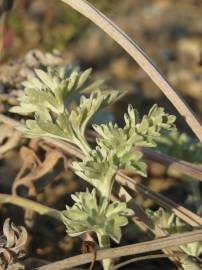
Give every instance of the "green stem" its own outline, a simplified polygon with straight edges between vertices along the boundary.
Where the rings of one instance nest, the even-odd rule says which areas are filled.
[[[79,146],[82,152],[87,156],[89,156],[89,152],[92,150],[88,143],[86,142],[88,141],[82,140],[81,140],[78,146]]]
[[[196,209],[197,214],[200,215],[201,215],[202,198],[201,193],[199,187],[199,182],[194,179],[193,177],[185,176],[184,175],[185,180],[188,180],[190,188],[192,193],[193,199]]]
[[[115,180],[115,176],[118,171],[118,169],[116,169],[116,170],[111,168],[107,171],[106,172],[106,177],[105,177],[100,185],[101,186],[96,188],[99,190],[102,197],[106,197],[108,200],[109,202],[111,198],[112,188]]]
[[[81,137],[79,138],[75,137],[73,141],[74,141],[74,143],[84,154],[84,155],[88,157],[91,150],[92,150],[90,146],[86,140],[86,139]]]
[[[41,215],[46,215],[51,217],[62,222],[62,218],[60,213],[61,212],[57,210],[43,205],[39,203],[17,196],[10,195],[8,194],[4,194],[0,193],[0,204],[10,203],[21,207],[24,208],[35,211],[36,212]]]
[[[183,268],[185,270],[201,270],[201,269],[200,262],[199,264],[196,260],[195,262],[192,257],[187,255],[183,255],[185,256],[181,256],[180,260]]]
[[[100,248],[101,248],[105,249],[110,247],[110,240],[108,235],[106,235],[106,233],[102,230],[100,230],[96,232],[97,235]],[[109,270],[112,266],[112,260],[110,259],[104,259],[102,262],[104,270]]]
[[[198,213],[200,210],[202,204],[202,200],[201,195],[199,188],[199,182],[196,182],[195,180],[191,182],[190,185],[192,192],[194,200],[196,206],[196,210],[199,215],[201,213]]]

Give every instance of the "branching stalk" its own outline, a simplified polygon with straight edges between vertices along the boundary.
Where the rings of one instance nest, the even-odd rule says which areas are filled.
[[[91,151],[91,147],[89,145],[87,141],[82,138],[81,140],[75,140],[74,143],[77,147],[79,147],[82,152],[85,156],[88,156],[90,151]]]
[[[182,245],[188,243],[202,240],[202,229],[191,232],[188,232],[170,236],[168,237],[163,237],[163,238],[145,242],[130,245],[114,248],[103,250],[97,250],[96,260],[99,260],[109,258],[115,258],[127,256],[132,255],[137,255],[143,253],[157,251],[165,248],[169,248]],[[67,268],[69,269],[92,261],[92,254],[90,253],[86,254],[79,255],[69,258],[62,260],[37,268],[37,270],[59,270]]]

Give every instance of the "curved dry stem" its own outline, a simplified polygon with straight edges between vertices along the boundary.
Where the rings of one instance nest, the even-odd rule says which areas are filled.
[[[34,211],[41,215],[46,215],[60,221],[62,221],[60,211],[57,210],[43,205],[39,203],[17,196],[10,195],[8,194],[4,194],[0,193],[0,204],[7,204],[5,203],[13,204],[20,207]]]
[[[170,84],[163,76],[154,64],[145,53],[131,38],[106,16],[98,10],[86,0],[61,0],[85,16],[98,26],[119,44],[123,48],[127,51],[130,56],[134,59],[149,76],[153,81],[162,91],[170,101],[176,109],[185,120],[189,126],[193,131],[200,141],[202,141],[202,127],[200,123],[193,112],[178,93],[174,89]]]

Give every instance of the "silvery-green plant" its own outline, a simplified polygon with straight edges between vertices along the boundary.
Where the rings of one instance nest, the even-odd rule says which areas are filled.
[[[185,133],[176,132],[176,131],[174,132],[169,132],[162,136],[157,139],[157,149],[162,152],[166,153],[179,159],[182,159],[192,163],[194,163],[198,165],[202,164],[202,143],[192,138]]]
[[[175,117],[165,113],[163,108],[159,108],[156,104],[151,108],[148,114],[141,119],[137,111],[130,104],[126,113],[124,116],[125,124],[122,128],[115,124],[111,123],[99,125],[91,125],[98,135],[97,144],[93,149],[86,139],[85,132],[90,120],[97,111],[113,103],[123,95],[120,91],[110,90],[101,90],[102,81],[90,82],[89,77],[91,73],[91,69],[81,72],[77,69],[59,70],[49,69],[47,73],[41,70],[36,70],[36,77],[31,79],[25,83],[25,95],[20,98],[20,105],[12,108],[12,112],[24,115],[33,115],[33,119],[26,120],[26,126],[20,130],[28,137],[33,137],[44,136],[64,140],[74,144],[82,150],[85,155],[84,161],[74,161],[73,167],[76,174],[93,186],[92,193],[88,190],[71,195],[74,202],[72,207],[67,206],[65,211],[62,212],[63,220],[67,228],[67,233],[72,236],[80,235],[85,232],[96,232],[100,247],[105,248],[110,246],[110,238],[119,244],[121,237],[121,227],[128,223],[127,217],[134,214],[132,210],[128,209],[125,203],[116,202],[112,203],[110,201],[111,194],[115,177],[118,171],[122,169],[137,173],[146,177],[146,165],[142,159],[142,154],[134,146],[153,147],[156,145],[155,141],[156,137],[161,135],[161,130],[171,130],[174,126]],[[76,109],[69,111],[66,105],[67,99],[77,93],[82,94],[79,105]],[[110,259],[103,260],[104,269],[109,269],[112,263]]]
[[[160,151],[169,155],[195,164],[201,167],[202,163],[202,143],[195,140],[184,133],[174,132],[170,132],[157,139],[157,147],[158,151]],[[191,195],[191,201],[194,206],[195,204],[195,210],[197,214],[201,216],[202,214],[202,197],[200,189],[200,182],[193,178],[182,174],[181,176],[183,180],[184,180],[189,184],[188,187],[190,187]]]
[[[160,209],[156,211],[147,210],[147,212],[150,218],[152,218],[153,222],[162,229],[170,234],[175,233],[182,233],[187,231],[190,230],[190,226],[176,216],[174,214],[167,211],[162,208],[158,208]],[[180,248],[183,252],[185,254],[180,255],[182,266],[185,270],[189,270],[191,269],[195,270],[201,269],[201,265],[192,259],[195,258],[199,257],[202,253],[202,242],[193,242],[195,243],[190,243],[183,245],[180,246]]]
[[[67,226],[67,231],[70,236],[76,236],[81,234],[85,232],[89,232],[94,231],[99,235],[106,234],[112,239],[119,244],[121,237],[121,227],[126,225],[128,222],[126,216],[133,215],[133,211],[127,208],[126,203],[120,202],[116,202],[110,203],[106,197],[100,197],[99,200],[96,196],[96,191],[94,188],[91,193],[90,191],[76,193],[75,195],[72,195],[72,198],[75,203],[72,207],[67,206],[64,212],[64,221]]]

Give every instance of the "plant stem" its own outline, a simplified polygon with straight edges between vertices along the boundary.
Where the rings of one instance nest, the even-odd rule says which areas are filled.
[[[51,217],[62,222],[60,211],[57,210],[43,205],[39,203],[17,196],[10,195],[8,194],[4,194],[0,193],[0,204],[10,203],[21,207],[24,208],[35,211],[36,212],[41,215],[46,215]]]
[[[80,147],[80,149],[84,154],[85,156],[89,156],[89,152],[92,150],[88,143],[85,139],[86,138],[81,138],[77,140],[75,140],[75,144],[76,144],[79,149]]]
[[[201,266],[199,262],[195,261],[194,261],[192,257],[187,255],[183,255],[182,257],[181,255],[181,260],[182,266],[184,270],[201,270]]]
[[[159,250],[166,248],[171,248],[189,243],[191,243],[202,240],[202,229],[193,231],[179,234],[172,235],[167,237],[163,237],[159,239],[134,244],[120,247],[113,248],[102,250],[98,250],[96,254],[96,261],[107,258],[115,258],[132,255],[137,255],[142,253],[151,252]],[[86,253],[88,254],[83,254],[72,257],[52,263],[47,265],[36,268],[38,270],[59,270],[68,268],[69,269],[92,261],[92,253]]]
[[[100,230],[96,233],[97,235],[99,244],[100,248],[101,248],[105,249],[110,247],[110,242],[109,237],[104,231]],[[106,259],[102,260],[102,262],[104,270],[109,270],[112,266],[112,260],[110,259]]]
[[[199,187],[199,182],[193,181],[191,178],[190,187],[192,191],[193,196],[195,205],[196,207],[196,211],[198,215],[201,215],[201,213],[202,199]]]
[[[112,189],[115,179],[116,174],[118,173],[118,169],[116,169],[110,168],[107,172],[106,170],[106,174],[105,178],[104,178],[102,183],[98,189],[99,190],[101,195],[103,196],[101,197],[106,197],[108,200],[109,202],[111,198]]]
[[[188,176],[184,175],[183,178],[183,179],[189,183],[190,190],[192,194],[193,199],[193,203],[195,204],[196,213],[200,216],[201,216],[201,212],[202,208],[201,210],[202,202],[202,197],[201,195],[199,182],[195,181],[195,178]]]

